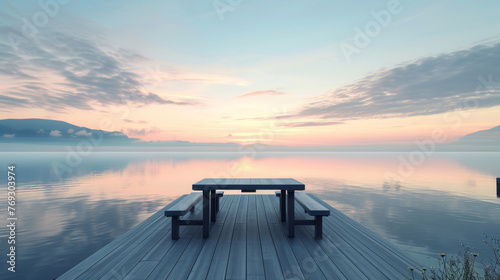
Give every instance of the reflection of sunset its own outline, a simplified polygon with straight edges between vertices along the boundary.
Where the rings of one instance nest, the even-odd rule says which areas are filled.
[[[71,188],[64,189],[67,196],[90,195],[92,200],[107,199],[135,199],[139,197],[161,199],[167,202],[183,194],[190,193],[192,183],[207,177],[239,178],[246,177],[254,178],[263,177],[269,178],[292,177],[305,183],[307,191],[315,192],[344,185],[352,185],[369,188],[382,189],[384,184],[396,183],[406,189],[419,190],[433,189],[460,195],[466,195],[482,198],[495,198],[494,177],[466,167],[457,161],[437,155],[427,157],[420,166],[410,166],[410,172],[405,169],[405,173],[398,172],[407,154],[391,153],[333,153],[308,155],[303,153],[281,154],[270,154],[258,153],[256,158],[245,156],[229,159],[216,158],[204,159],[199,158],[178,160],[167,155],[131,162],[121,170],[108,170],[96,175],[90,175],[74,178]]]
[[[292,177],[305,184],[307,192],[315,194],[334,207],[386,238],[410,246],[409,251],[426,246],[438,235],[439,246],[447,240],[446,248],[454,248],[455,244],[453,238],[467,241],[481,240],[481,232],[494,232],[498,218],[496,214],[500,200],[496,198],[495,177],[499,177],[500,157],[494,153],[434,153],[427,155],[419,164],[407,166],[404,175],[399,172],[403,163],[411,157],[409,153],[273,153],[243,151],[246,153],[132,153],[90,153],[75,167],[68,163],[66,153],[13,153],[0,160],[9,162],[15,157],[22,188],[19,199],[19,219],[24,221],[20,231],[24,236],[23,246],[38,246],[52,242],[65,249],[68,256],[73,256],[75,249],[86,250],[90,243],[104,240],[108,242],[136,225],[180,196],[192,192],[192,184],[204,178],[267,178]],[[50,166],[55,162],[70,169],[63,179],[57,177]],[[258,194],[273,194],[274,191],[257,191]],[[410,243],[408,231],[414,233]],[[40,261],[37,255],[32,257],[34,262]],[[242,193],[234,190],[224,194]],[[432,253],[427,250],[422,254],[426,256]],[[417,222],[426,226],[416,226]],[[430,212],[437,214],[429,216]]]
[[[495,177],[488,173],[481,167],[474,169],[463,164],[470,162],[478,162],[477,158],[469,160],[468,155],[455,158],[438,153],[427,156],[419,166],[410,166],[411,173],[405,164],[405,174],[398,173],[403,163],[408,157],[409,153],[256,153],[254,157],[228,153],[199,153],[188,156],[172,153],[162,153],[146,154],[131,153],[118,156],[96,153],[85,161],[94,164],[104,159],[108,160],[106,169],[90,172],[80,169],[78,175],[46,187],[36,185],[26,186],[31,190],[23,194],[23,201],[34,206],[39,199],[67,201],[69,199],[84,199],[89,207],[96,207],[102,201],[112,201],[120,204],[140,201],[144,205],[155,200],[156,208],[136,214],[145,219],[149,212],[157,210],[184,194],[192,192],[192,184],[204,178],[294,178],[304,183],[308,192],[317,193],[327,192],[348,186],[367,188],[380,192],[399,189],[420,192],[430,190],[496,202]],[[51,235],[61,231],[58,220],[63,220],[76,213],[67,213],[59,216],[53,208],[49,207],[44,209],[49,214],[45,220],[33,221],[39,230],[40,235]],[[357,210],[353,208],[342,208],[342,201],[336,201],[336,206],[350,213]],[[495,166],[494,155],[490,155],[486,166]],[[239,191],[226,191],[227,194],[240,193]],[[273,193],[270,191],[259,191],[259,193]],[[33,211],[26,206],[25,211]],[[42,224],[52,224],[47,228]]]
[[[495,197],[494,177],[477,171],[471,170],[457,162],[450,159],[439,158],[439,156],[429,157],[419,166],[413,166],[413,171],[399,176],[398,168],[401,163],[399,153],[374,153],[364,154],[340,153],[328,156],[314,156],[298,155],[294,156],[257,159],[255,164],[256,168],[253,174],[264,177],[274,176],[279,177],[292,177],[306,181],[311,178],[329,179],[342,185],[349,184],[365,187],[379,188],[387,181],[386,174],[395,174],[394,181],[400,179],[400,183],[404,188],[441,190],[455,194],[465,194],[473,196],[486,197]],[[308,189],[314,191],[314,186],[305,184]]]
[[[343,187],[347,185],[375,190],[380,192],[399,189],[418,192],[430,190],[496,202],[495,176],[487,172],[489,166],[498,166],[494,155],[490,155],[484,166],[472,168],[466,164],[479,159],[469,159],[467,154],[456,159],[445,154],[436,153],[427,157],[420,166],[413,166],[413,171],[403,175],[398,172],[403,158],[408,160],[408,153],[256,153],[255,157],[224,153],[201,153],[191,156],[181,156],[177,154],[167,153],[143,154],[131,153],[119,157],[109,154],[96,154],[86,159],[85,163],[94,164],[106,158],[108,168],[90,172],[83,168],[71,178],[53,184],[48,187],[26,184],[30,191],[23,193],[23,201],[28,204],[33,204],[41,198],[51,200],[85,199],[90,207],[100,201],[114,201],[118,203],[141,201],[146,204],[152,201],[159,203],[153,211],[158,209],[184,194],[192,192],[192,184],[204,178],[269,178],[292,177],[304,183],[308,192],[319,193]],[[55,226],[47,228],[40,224],[40,234],[48,234],[61,230]],[[52,220],[65,219],[55,213],[48,216]],[[241,193],[237,191],[228,191],[227,194]],[[148,212],[140,213],[146,218]],[[51,221],[52,225],[57,225],[57,221]],[[271,193],[263,190],[258,193]],[[26,211],[32,210],[26,206]],[[52,211],[50,207],[45,210]]]
[[[255,163],[251,157],[245,156],[232,163],[237,166],[237,170],[240,171],[246,172],[250,172],[256,168],[255,165]]]

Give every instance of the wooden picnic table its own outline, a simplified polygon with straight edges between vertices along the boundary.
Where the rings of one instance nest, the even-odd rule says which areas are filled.
[[[208,238],[209,234],[210,224],[209,216],[211,216],[211,221],[216,222],[216,190],[240,190],[244,192],[252,192],[258,190],[281,190],[280,203],[281,221],[287,223],[289,237],[294,237],[295,229],[295,222],[294,215],[295,211],[294,198],[296,190],[305,190],[305,185],[292,178],[206,178],[192,185],[192,189],[196,191],[203,191],[203,236]]]

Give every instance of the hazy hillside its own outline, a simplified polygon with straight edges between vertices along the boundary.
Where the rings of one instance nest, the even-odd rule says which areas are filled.
[[[49,144],[53,143],[58,144],[69,142],[77,142],[85,139],[88,140],[96,139],[103,144],[129,144],[138,139],[128,137],[120,131],[111,132],[91,129],[84,127],[79,127],[63,121],[59,121],[43,119],[6,119],[0,121],[0,142],[7,143],[11,142],[18,143],[30,143],[39,144],[44,143]]]
[[[464,136],[457,141],[456,141],[451,144],[456,145],[481,146],[500,146],[500,125],[495,127],[487,130],[478,131]]]
[[[236,151],[240,145],[236,143],[194,143],[187,141],[166,141],[146,142],[136,138],[130,138],[122,132],[117,131],[111,132],[100,130],[96,130],[78,126],[62,121],[42,119],[5,119],[0,121],[0,144],[4,144],[0,149],[6,151],[10,151],[47,150],[47,145],[59,146],[63,151],[65,145],[77,145],[83,141],[87,141],[93,146],[108,148],[112,146],[121,147],[127,150],[131,148],[138,149],[146,149],[151,148],[156,150],[165,148],[174,151],[190,149],[211,151],[220,150],[227,150]]]
[[[186,141],[166,141],[146,142],[136,138],[130,138],[121,132],[117,131],[111,132],[100,130],[96,130],[78,126],[62,121],[42,119],[5,119],[0,121],[0,144],[4,144],[0,150],[26,150],[27,146],[48,145],[60,146],[77,144],[83,141],[90,141],[93,146],[101,146],[107,149],[111,146],[121,147],[126,150],[135,149],[182,151],[235,151],[243,154],[261,151],[380,151],[411,151],[416,148],[412,145],[399,146],[389,145],[333,146],[290,147],[292,146],[256,144],[242,145],[234,142],[220,143],[197,143]],[[436,150],[441,151],[498,151],[500,147],[500,126],[469,134],[452,143],[440,145]],[[33,148],[39,151],[40,148]],[[17,144],[22,145],[17,148]]]

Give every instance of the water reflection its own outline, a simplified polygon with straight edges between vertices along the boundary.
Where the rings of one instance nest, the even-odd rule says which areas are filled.
[[[335,207],[357,221],[403,248],[424,263],[437,252],[457,252],[458,240],[477,248],[484,257],[487,251],[482,243],[483,233],[496,234],[500,231],[499,207],[500,201],[496,196],[495,177],[499,177],[500,159],[496,153],[452,153],[434,154],[408,174],[397,173],[404,153],[258,153],[253,157],[232,153],[112,153],[96,152],[85,156],[76,164],[68,159],[68,153],[1,153],[0,164],[6,168],[8,164],[16,164],[18,187],[18,269],[15,279],[36,279],[39,274],[52,280],[181,195],[190,192],[192,183],[206,177],[292,177],[306,184],[306,190],[319,195]],[[0,272],[0,279],[14,279],[5,269]],[[0,251],[7,252],[7,242],[0,242]],[[7,236],[6,227],[0,227],[0,236]],[[54,166],[66,166],[63,172],[54,170]],[[0,180],[7,181],[3,173]]]
[[[500,230],[500,204],[458,196],[440,191],[427,190],[422,192],[418,192],[403,190],[395,190],[387,192],[383,190],[370,189],[354,186],[341,186],[330,190],[325,189],[318,194],[330,204],[358,222],[402,247],[421,263],[429,266],[434,263],[439,252],[457,253],[460,241],[469,246],[476,252],[481,252],[480,258],[488,259],[493,257],[491,250],[482,242],[485,238],[484,233],[491,234],[498,234]],[[327,180],[323,180],[323,184],[332,184]]]

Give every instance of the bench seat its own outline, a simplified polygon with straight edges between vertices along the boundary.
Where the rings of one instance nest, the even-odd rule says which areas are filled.
[[[195,206],[203,197],[202,192],[193,192],[183,198],[174,205],[164,212],[166,217],[172,217],[172,240],[179,239],[179,227],[182,225],[203,225],[203,220],[181,220],[179,216],[183,216],[190,211],[194,213]],[[219,199],[223,196],[224,192],[222,191],[216,191],[216,211],[219,212]]]
[[[315,200],[305,193],[296,193],[295,196],[295,200],[305,209],[306,213],[307,213],[312,216],[329,216],[330,214],[330,210]]]
[[[330,216],[330,210],[315,200],[305,193],[299,192],[295,192],[295,200],[304,208],[305,212],[311,216],[313,216],[316,218],[313,220],[296,220],[295,225],[315,225],[315,239],[322,239],[322,216]],[[276,191],[276,196],[279,197],[281,196],[281,191]]]
[[[185,215],[188,211],[194,211],[194,207],[202,198],[202,193],[200,192],[193,192],[183,198],[174,205],[167,210],[165,212],[165,216],[171,217],[174,216],[181,216]]]
[[[330,210],[315,200],[305,193],[295,193],[295,199],[304,209],[306,213],[310,215],[315,217],[315,219],[310,221],[308,220],[302,221],[300,220],[295,223],[297,225],[315,225],[315,239],[322,239],[322,216],[330,216]]]
[[[172,217],[172,239],[174,240],[179,238],[179,229],[180,225],[202,225],[202,221],[194,220],[180,220],[179,217],[184,216],[187,212],[191,211],[193,212],[196,204],[202,199],[202,192],[193,192],[183,198],[174,205],[164,212],[166,217]]]

